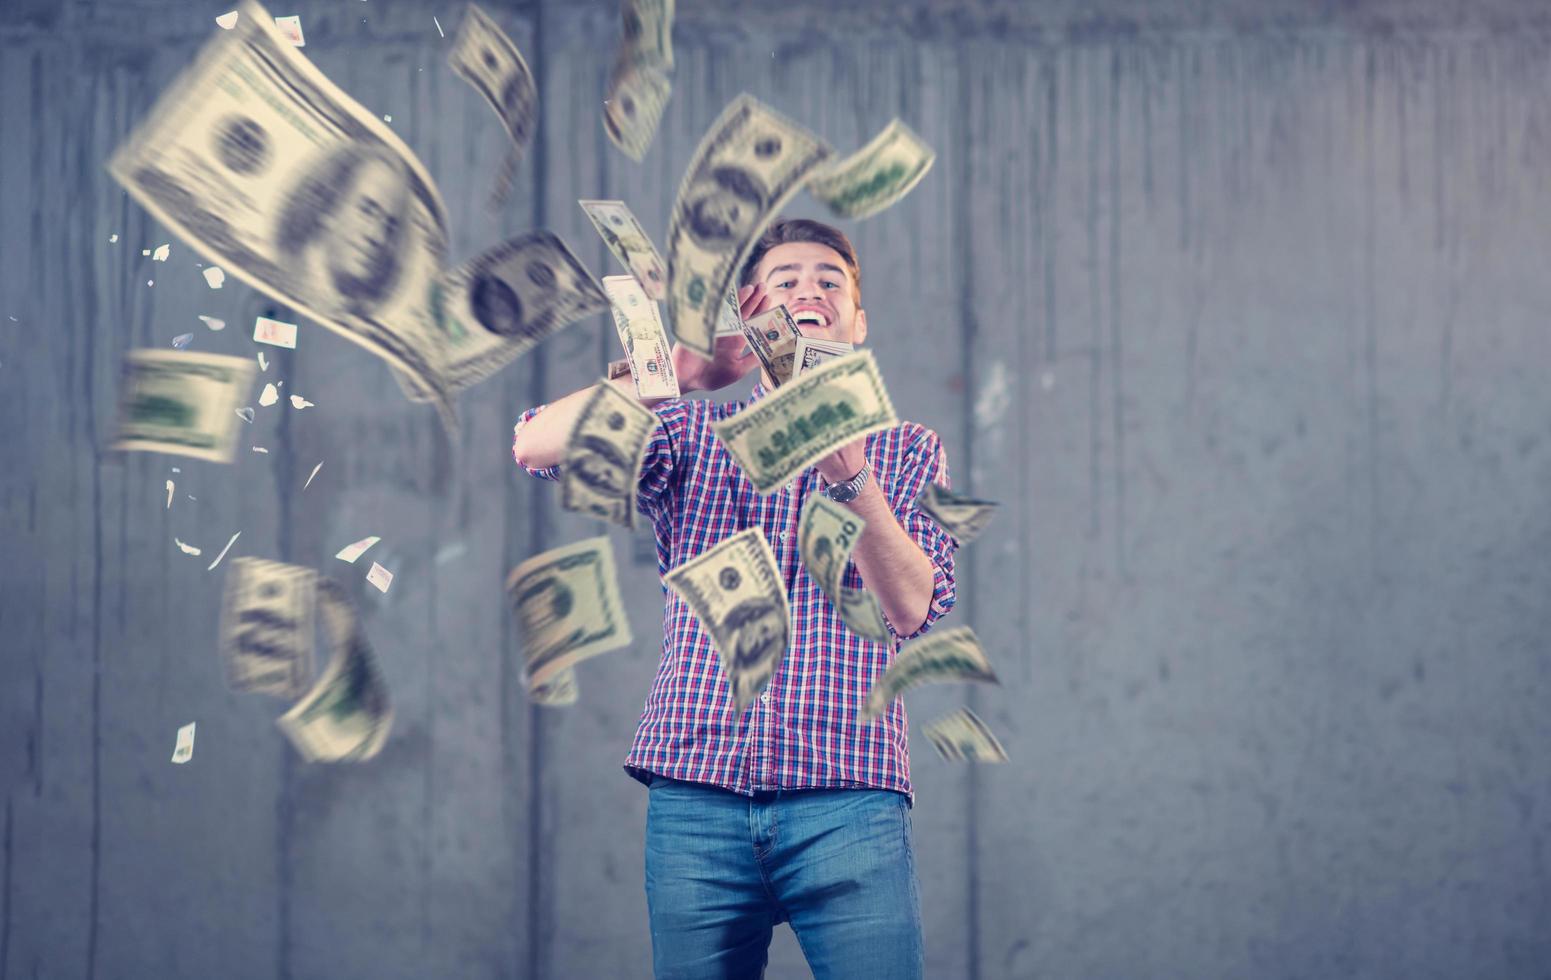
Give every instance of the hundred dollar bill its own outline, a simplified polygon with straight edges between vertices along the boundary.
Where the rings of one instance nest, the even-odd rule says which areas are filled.
[[[554,707],[573,705],[578,701],[578,688],[574,671],[569,669],[558,672],[544,684],[531,686],[528,690],[529,699],[534,703]]]
[[[703,137],[682,180],[672,212],[668,233],[669,317],[678,342],[706,356],[711,356],[713,335],[720,312],[718,299],[730,288],[759,235],[775,213],[833,153],[830,147],[811,133],[744,93],[732,101]]]
[[[375,353],[431,391],[446,422],[452,418],[441,380],[441,345],[431,308],[432,286],[444,262],[448,224],[442,198],[422,164],[396,134],[318,71],[275,27],[263,7],[249,1],[232,30],[219,32],[162,94],[150,113],[112,154],[107,170],[150,214],[231,274]]]
[[[495,197],[499,203],[509,195],[517,162],[525,151],[533,133],[538,110],[537,91],[533,76],[517,47],[493,19],[475,4],[469,4],[448,56],[449,67],[478,91],[496,112],[510,136],[512,144],[498,176]]]
[[[433,309],[444,359],[443,373],[448,391],[456,392],[482,381],[567,325],[608,310],[609,300],[595,280],[561,238],[545,230],[534,230],[495,246],[454,270],[433,288]],[[431,394],[402,373],[398,379],[412,401],[426,400]]]
[[[843,583],[850,556],[866,527],[866,521],[846,507],[815,494],[804,506],[799,523],[799,553],[805,568],[838,611],[843,623],[855,633],[873,639],[888,639],[889,632],[876,597],[863,590],[845,587]]]
[[[561,504],[564,509],[594,516],[628,528],[635,526],[637,484],[646,447],[659,422],[658,415],[605,381],[594,386],[570,432],[561,468]]]
[[[122,367],[115,449],[169,453],[217,462],[231,462],[241,421],[236,411],[247,396],[256,366],[245,358],[171,350],[144,349],[127,352]]]
[[[980,718],[967,708],[962,708],[951,714],[937,719],[923,726],[923,732],[943,758],[952,761],[964,761],[990,763],[1006,763],[1008,758],[1000,742]]]
[[[851,219],[866,218],[892,205],[910,191],[924,176],[935,160],[935,151],[897,117],[862,149],[815,176],[809,183],[808,190],[838,216]]]
[[[671,95],[671,82],[664,70],[651,64],[617,61],[607,82],[604,115],[604,128],[611,142],[630,158],[637,161],[643,159],[651,143],[666,105]]]
[[[759,359],[774,387],[778,387],[790,378],[797,343],[803,336],[785,305],[779,305],[746,321],[739,320],[742,331],[750,347]]]
[[[745,708],[769,682],[786,651],[789,640],[789,617],[784,579],[760,527],[751,527],[726,539],[667,574],[663,581],[685,601],[717,647],[734,699],[734,718],[741,717]]]
[[[673,0],[622,0],[621,11],[623,26],[621,46],[616,58],[629,62],[650,64],[664,70],[671,70],[674,66],[671,35],[675,4]]]
[[[717,322],[713,336],[718,337],[739,334],[743,333],[743,321],[741,317],[741,310],[737,295],[737,288],[736,285],[729,287],[725,295],[725,301],[718,310]]]
[[[606,535],[580,541],[531,557],[512,569],[505,585],[517,619],[525,653],[524,682],[532,688],[544,688],[586,658],[630,645],[632,637],[620,595],[612,547]]]
[[[770,494],[817,460],[855,439],[899,424],[871,353],[864,350],[815,368],[759,402],[711,427],[739,464],[759,494]]]
[[[958,495],[934,483],[928,483],[917,499],[917,506],[936,521],[962,544],[972,541],[980,535],[995,513],[998,503]]]
[[[232,560],[225,585],[219,627],[220,649],[228,687],[233,691],[293,698],[303,693],[312,674],[316,572],[309,568],[243,556]]]
[[[795,344],[792,368],[792,377],[797,377],[808,369],[854,352],[855,348],[852,344],[820,338],[802,337]]]
[[[630,364],[637,395],[641,398],[679,398],[681,393],[673,366],[670,345],[655,302],[649,298],[634,276],[609,276],[603,278],[603,288],[610,301],[617,332]]]
[[[651,299],[660,301],[666,298],[666,264],[639,222],[624,202],[615,200],[583,200],[578,202],[611,251],[630,272]]]
[[[933,632],[903,648],[890,666],[874,684],[858,717],[864,723],[881,715],[895,698],[909,689],[923,683],[979,681],[994,684],[1000,683],[970,627],[960,627],[940,632]]]
[[[330,663],[305,696],[275,722],[308,762],[366,761],[377,755],[388,737],[394,715],[385,683],[362,627],[344,589],[328,578],[318,579],[318,605],[333,654]]]

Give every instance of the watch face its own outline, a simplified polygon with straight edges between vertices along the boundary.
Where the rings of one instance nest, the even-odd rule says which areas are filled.
[[[848,502],[857,496],[857,491],[849,484],[838,484],[828,489],[831,501],[843,503]]]

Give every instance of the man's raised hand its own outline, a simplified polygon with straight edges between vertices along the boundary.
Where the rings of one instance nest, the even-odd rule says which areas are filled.
[[[699,390],[715,391],[742,378],[759,365],[758,356],[747,348],[747,340],[740,334],[714,338],[713,356],[709,359],[675,341],[672,350],[673,366],[683,393]],[[763,283],[738,288],[740,315],[745,321],[765,311],[770,298]]]

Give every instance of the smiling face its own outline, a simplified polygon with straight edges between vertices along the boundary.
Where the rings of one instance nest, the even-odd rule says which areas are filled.
[[[784,304],[804,336],[857,344],[865,340],[867,329],[865,311],[858,306],[858,290],[844,258],[834,248],[815,242],[790,242],[773,246],[759,262],[752,281],[763,283],[768,291],[770,308]]]

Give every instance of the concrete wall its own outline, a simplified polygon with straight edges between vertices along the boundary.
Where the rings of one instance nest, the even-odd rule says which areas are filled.
[[[972,770],[944,763],[915,739],[915,825],[930,976],[948,978],[1533,978],[1551,973],[1551,602],[1550,274],[1551,20],[1539,3],[1478,3],[804,3],[764,8],[681,0],[674,97],[649,157],[637,166],[607,144],[598,117],[617,20],[606,2],[489,4],[538,71],[543,123],[508,208],[484,207],[505,141],[492,114],[442,63],[458,4],[298,0],[312,60],[414,146],[448,198],[458,258],[535,225],[561,233],[599,276],[614,270],[575,199],[623,196],[658,236],[697,138],[729,97],[746,88],[848,150],[900,114],[939,149],[935,170],[901,206],[855,226],[874,343],[899,412],[942,433],[957,487],[1007,503],[988,537],[960,552],[958,623],[973,624],[998,664],[1003,686],[923,689],[908,697],[917,722],[968,703],[1001,734],[1012,763]],[[317,408],[262,413],[233,465],[109,451],[121,354],[193,330],[196,349],[248,354],[253,316],[290,314],[237,283],[209,292],[190,248],[154,225],[104,173],[103,161],[210,33],[223,2],[9,0],[0,19],[0,978],[645,977],[651,972],[641,865],[645,791],[619,771],[658,657],[659,589],[649,539],[614,530],[637,643],[581,668],[578,706],[536,710],[523,698],[501,580],[523,557],[601,528],[559,510],[553,488],[517,474],[507,452],[516,413],[593,380],[617,344],[604,317],[577,325],[464,398],[458,450],[368,354],[314,325],[269,370]],[[213,552],[240,529],[234,554],[281,558],[340,575],[355,591],[399,709],[391,742],[367,766],[302,765],[272,726],[279,702],[227,692],[214,646],[222,573],[176,551],[173,535]],[[397,579],[384,597],[330,555],[366,533]],[[769,976],[807,975],[789,928],[780,928]],[[168,763],[178,725],[200,724],[193,763]],[[172,240],[172,261],[154,264],[139,251]]]

